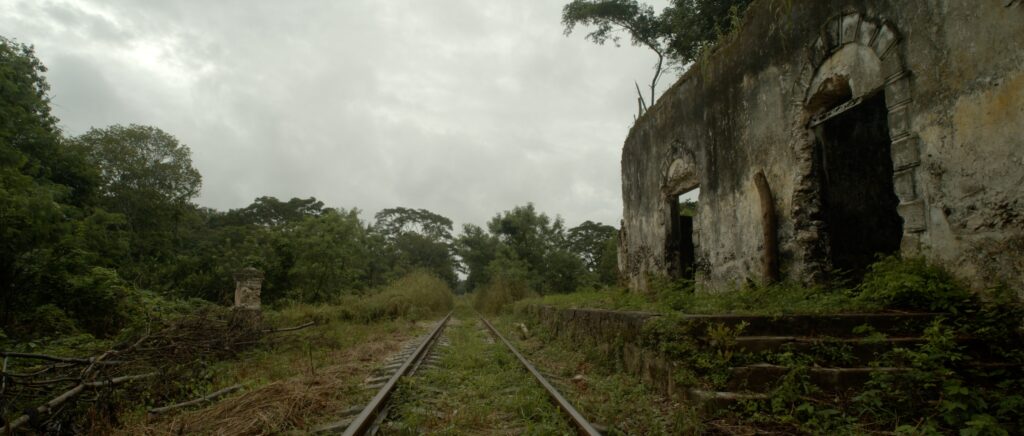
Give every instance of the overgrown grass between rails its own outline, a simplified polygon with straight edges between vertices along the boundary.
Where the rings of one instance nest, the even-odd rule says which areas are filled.
[[[394,420],[381,430],[385,434],[572,434],[567,420],[550,401],[547,394],[502,343],[488,340],[489,335],[466,304],[461,302],[445,334],[451,343],[450,347],[440,349],[440,368],[422,368],[415,377],[404,379],[395,398]]]

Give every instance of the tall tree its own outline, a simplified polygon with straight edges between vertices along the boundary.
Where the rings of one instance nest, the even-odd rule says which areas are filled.
[[[502,212],[490,220],[488,224],[489,231],[512,250],[519,259],[527,263],[534,271],[539,270],[548,251],[564,242],[564,224],[560,218],[552,219],[545,214],[537,211],[531,202],[524,206],[516,206],[511,210]]]
[[[404,233],[417,233],[435,241],[447,243],[452,242],[452,221],[448,218],[424,209],[415,209],[399,207],[380,210],[375,216],[376,221],[375,226],[381,233],[390,237],[395,237]]]
[[[588,272],[595,274],[600,282],[610,284],[614,282],[614,274],[609,274],[608,267],[617,265],[614,257],[618,255],[615,250],[609,250],[609,245],[616,248],[617,234],[617,229],[611,226],[586,220],[579,225],[568,230],[567,235],[569,249],[582,260]]]
[[[581,283],[581,275],[583,271],[582,261],[568,250],[563,220],[557,217],[553,219],[540,212],[530,203],[496,215],[488,224],[488,229],[511,253],[508,257],[526,264],[530,274],[532,287],[540,293],[567,292],[574,291]]]
[[[135,267],[134,275],[142,279],[140,284],[153,285],[153,278],[147,273],[152,267],[149,263],[165,261],[171,254],[179,236],[180,225],[187,215],[196,212],[191,200],[198,194],[201,184],[201,176],[192,165],[190,149],[171,135],[157,128],[132,124],[128,126],[115,125],[104,129],[93,129],[74,139],[75,145],[86,152],[101,173],[100,202],[108,210],[125,215],[131,240],[130,254]]]
[[[255,199],[253,203],[244,208],[231,210],[217,221],[229,224],[252,224],[267,227],[275,227],[290,223],[296,223],[302,221],[305,217],[318,216],[323,212],[324,203],[314,197],[306,198],[293,198],[286,202],[280,200],[272,196],[262,196]]]
[[[375,215],[376,221],[372,229],[383,238],[384,247],[391,262],[389,276],[399,277],[419,268],[426,269],[446,281],[450,286],[454,286],[457,280],[453,246],[452,223],[450,219],[425,209],[416,209],[397,207],[382,210]]]
[[[293,287],[292,296],[301,301],[325,301],[332,297],[366,288],[369,269],[369,258],[367,250],[365,229],[358,217],[358,209],[342,210],[329,209],[319,216],[307,218],[297,225],[289,235],[289,242],[295,257],[294,264],[288,272]]]
[[[47,92],[49,88],[43,76],[46,70],[35,56],[32,48],[0,37],[0,288],[2,311],[0,320],[5,326],[11,322],[15,306],[22,306],[30,296],[25,292],[19,292],[18,285],[26,273],[25,256],[28,252],[52,240],[53,228],[61,224],[61,209],[58,202],[62,189],[44,178],[39,158],[55,147],[57,139],[56,119],[50,114]]]
[[[140,207],[151,206],[156,202],[177,206],[188,203],[198,194],[201,186],[201,175],[192,165],[191,150],[171,135],[158,128],[133,124],[128,126],[115,125],[104,129],[93,128],[75,140],[82,145],[99,169],[102,177],[101,193],[113,210],[127,214],[137,213]]]
[[[496,259],[500,241],[481,227],[473,224],[464,224],[461,233],[455,241],[455,251],[459,258],[461,270],[466,276],[462,286],[464,291],[471,291],[486,283],[491,279],[487,269],[489,264]]]
[[[107,274],[99,266],[109,266],[123,248],[124,239],[118,229],[123,217],[105,212],[94,205],[99,174],[80,151],[63,141],[50,110],[47,84],[44,75],[46,69],[36,57],[31,47],[0,37],[0,326],[7,328],[15,324],[15,316],[30,319],[39,308],[48,314],[75,315],[91,327],[100,327],[87,321],[88,316],[114,319],[115,304],[92,310],[75,307],[76,301],[106,290],[86,278]],[[93,333],[110,333],[97,330]]]

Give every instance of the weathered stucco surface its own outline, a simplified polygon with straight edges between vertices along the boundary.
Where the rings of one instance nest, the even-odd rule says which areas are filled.
[[[1005,283],[1022,290],[1024,284],[1024,5],[1000,0],[830,0],[760,0],[751,5],[740,31],[707,59],[694,66],[634,126],[624,144],[622,158],[623,220],[620,241],[620,267],[634,289],[645,290],[651,277],[668,275],[674,260],[668,248],[673,218],[671,205],[678,194],[700,187],[699,209],[693,224],[697,279],[711,292],[748,280],[759,281],[764,248],[760,204],[752,177],[763,170],[774,196],[782,278],[817,282],[833,273],[833,254],[829,239],[837,230],[825,224],[820,140],[811,124],[844,102],[884,94],[892,171],[891,185],[899,204],[896,210],[902,222],[899,250],[940,260],[978,286]]]

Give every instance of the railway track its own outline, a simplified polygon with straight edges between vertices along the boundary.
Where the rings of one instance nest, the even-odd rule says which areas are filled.
[[[449,313],[433,330],[414,346],[409,346],[389,361],[381,368],[387,375],[369,379],[371,387],[380,387],[375,396],[359,412],[354,418],[347,418],[319,429],[318,433],[337,433],[344,429],[343,435],[374,435],[381,428],[381,424],[387,419],[391,406],[390,401],[401,379],[414,375],[417,369],[432,358],[432,349],[439,343],[443,342],[443,332],[453,314]],[[601,435],[544,376],[488,321],[480,315],[479,319],[490,335],[511,352],[547,393],[550,400],[566,417],[579,434],[588,435]],[[348,414],[354,414],[355,410],[349,410]]]
[[[570,402],[561,395],[554,387],[514,346],[497,331],[491,323],[481,316],[480,319],[493,335],[508,348],[531,374],[542,386],[546,391],[551,399],[559,408],[564,413],[568,416],[575,427],[580,434],[589,435],[600,435],[600,433],[574,408]]]

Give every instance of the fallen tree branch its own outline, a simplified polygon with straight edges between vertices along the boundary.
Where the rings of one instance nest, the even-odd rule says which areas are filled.
[[[90,358],[77,358],[63,357],[41,354],[10,352],[0,352],[0,356],[9,357],[43,360],[66,363],[93,364],[114,365],[124,363],[120,361],[108,361],[98,362],[98,358],[94,357]]]
[[[35,409],[35,415],[40,416],[47,414],[52,410],[80,393],[86,388],[91,388],[116,385],[130,381],[156,376],[156,372],[142,374],[117,377],[107,380],[82,383],[67,391]],[[7,425],[0,429],[0,434],[8,434],[30,421],[31,417],[28,413],[12,421]]]
[[[315,321],[311,321],[309,322],[298,326],[276,329],[265,330],[261,333],[267,334],[298,330],[306,328],[315,325]]]
[[[63,378],[59,378],[43,380],[35,381],[30,380],[28,381],[22,381],[12,380],[12,383],[20,385],[29,386],[43,386],[65,382],[78,382],[82,380],[75,377],[65,377]]]
[[[221,396],[237,391],[243,387],[240,383],[232,386],[219,390],[203,397],[183,402],[161,407],[149,409],[148,412],[151,416],[157,415],[172,410],[193,405],[212,401]]]
[[[87,387],[93,388],[119,384],[130,381],[154,377],[159,373],[156,372],[151,372],[142,374],[117,377],[105,380],[82,383]]]
[[[127,348],[123,350],[119,350],[111,349],[106,351],[99,356],[92,359],[88,367],[87,367],[80,373],[79,377],[84,380],[93,370],[98,364],[103,365],[113,361],[104,361],[108,357],[129,351],[137,347],[148,339],[149,335],[144,335],[137,340],[137,341]]]
[[[53,366],[49,366],[41,370],[30,373],[26,373],[24,374],[20,373],[8,372],[0,372],[0,376],[15,378],[28,378],[35,377],[50,371],[57,368]]]

